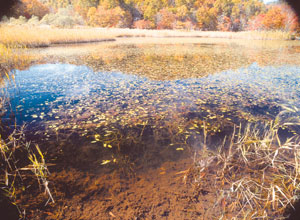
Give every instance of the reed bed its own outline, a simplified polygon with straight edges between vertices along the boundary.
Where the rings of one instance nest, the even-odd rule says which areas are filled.
[[[6,26],[4,25],[0,27],[0,43],[1,43],[7,46],[36,47],[45,47],[49,46],[53,44],[63,44],[78,43],[97,42],[113,40],[114,36],[108,33],[103,30],[94,29],[90,28],[74,29],[64,29],[45,27],[12,26]]]
[[[6,80],[10,81],[14,79],[14,74],[11,72],[15,69],[21,69],[21,70],[26,68],[32,63],[35,58],[35,57],[26,53],[26,48],[24,48],[20,49],[19,46],[11,46],[13,45],[8,46],[0,43],[0,85],[4,84]]]
[[[215,217],[219,219],[284,219],[287,208],[291,208],[298,198],[300,187],[300,135],[295,135],[285,140],[279,137],[278,132],[279,126],[273,122],[263,126],[256,124],[249,124],[243,129],[235,129],[231,137],[224,140],[224,143],[217,152],[209,152],[205,147],[203,157],[197,161],[197,171],[198,175],[196,181],[201,189],[202,183],[209,178],[214,184],[216,191],[216,206],[223,208]]]
[[[92,42],[111,41],[118,37],[145,37],[156,38],[177,37],[181,38],[188,37],[213,38],[238,39],[267,40],[291,40],[293,37],[292,33],[281,31],[257,31],[235,32],[202,31],[172,30],[154,30],[132,29],[104,28],[90,28],[86,27],[67,29],[53,28],[49,26],[16,26],[2,25],[0,28],[1,35],[0,36],[0,43],[6,45],[10,45],[26,47],[46,47],[55,44],[85,43]]]

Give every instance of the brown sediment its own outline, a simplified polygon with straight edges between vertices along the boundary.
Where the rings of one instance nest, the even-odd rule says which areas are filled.
[[[52,173],[51,180],[55,185],[56,191],[61,198],[53,208],[48,207],[48,211],[44,210],[34,211],[30,219],[121,219],[211,219],[207,216],[212,216],[213,207],[215,202],[215,195],[209,183],[206,191],[199,191],[195,189],[189,176],[193,162],[189,157],[175,162],[165,162],[160,167],[137,173],[134,178],[125,178],[114,172],[109,174],[97,175],[92,176],[74,169],[65,170],[58,173]]]

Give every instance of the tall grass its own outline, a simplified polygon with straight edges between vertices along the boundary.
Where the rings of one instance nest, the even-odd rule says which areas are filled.
[[[64,29],[44,27],[8,26],[2,25],[0,28],[0,43],[1,43],[7,46],[11,46],[34,47],[40,47],[49,46],[52,44],[80,43],[85,42],[93,42],[109,40],[113,40],[113,36],[107,33],[103,30],[92,29],[88,28],[78,29]]]
[[[52,28],[48,26],[36,26],[32,27],[26,26],[16,26],[2,25],[0,28],[0,43],[7,45],[33,47],[43,47],[55,44],[81,43],[90,42],[96,42],[108,40],[113,40],[117,37],[194,37],[215,38],[238,39],[274,40],[289,40],[293,37],[291,33],[282,31],[268,31],[228,32],[206,31],[191,31],[169,30],[152,30],[130,29],[106,28],[88,28],[66,29]]]
[[[220,148],[217,153],[204,154],[197,162],[197,167],[199,175],[196,179],[201,189],[201,184],[206,178],[210,177],[216,188],[216,206],[222,207],[222,211],[215,216],[221,219],[283,219],[286,209],[293,206],[300,192],[300,136],[296,135],[285,140],[281,139],[278,134],[279,125],[273,122],[260,127],[258,124],[249,124],[243,129],[235,129],[231,137],[226,139]]]
[[[18,47],[12,46],[7,46],[3,44],[0,43],[0,85],[4,85],[3,84],[8,78],[8,80],[12,80],[14,79],[14,75],[12,74],[12,70],[17,69],[23,69],[28,67],[34,59],[34,57],[27,54],[25,48],[21,49]]]
[[[19,204],[20,194],[27,190],[31,186],[27,183],[35,179],[38,181],[38,185],[44,188],[45,193],[48,197],[48,202],[47,200],[46,205],[49,201],[54,202],[54,200],[49,189],[47,177],[48,177],[49,173],[44,157],[38,145],[33,146],[33,145],[26,141],[24,134],[22,129],[15,129],[13,133],[9,135],[8,139],[3,139],[0,135],[0,189],[11,202],[11,203],[15,205],[19,211],[20,216],[24,218],[23,205],[25,204]],[[35,175],[31,175],[32,172]]]
[[[37,179],[40,186],[44,187],[46,193],[49,197],[49,201],[55,202],[54,201],[48,187],[47,177],[49,173],[45,161],[43,154],[38,146],[32,146],[30,143],[26,142],[22,129],[15,129],[13,133],[11,133],[7,139],[2,138],[0,133],[0,189],[1,193],[8,197],[12,204],[16,205],[17,208],[21,217],[24,217],[22,208],[17,202],[18,193],[23,191],[30,186],[23,181],[26,179],[32,179],[32,176],[28,171],[30,171],[34,174],[33,177]],[[7,80],[14,81],[13,69],[22,69],[28,67],[34,58],[26,54],[26,49],[18,45],[9,44],[5,45],[0,43],[0,86],[3,86]],[[0,102],[0,120],[5,111],[5,106],[9,101],[5,93],[1,89]],[[0,124],[2,130],[6,131],[8,128]]]

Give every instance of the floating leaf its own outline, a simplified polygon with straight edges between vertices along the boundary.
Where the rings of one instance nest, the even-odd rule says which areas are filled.
[[[102,165],[103,165],[107,164],[111,162],[110,160],[103,160],[101,164]]]

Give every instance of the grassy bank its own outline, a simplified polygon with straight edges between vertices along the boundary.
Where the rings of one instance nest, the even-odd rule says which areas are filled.
[[[208,181],[213,184],[216,190],[216,206],[222,207],[221,213],[216,213],[217,219],[284,219],[287,214],[287,210],[292,209],[298,197],[300,189],[299,160],[300,162],[300,145],[299,134],[284,140],[278,136],[278,124],[273,122],[264,126],[257,124],[249,124],[244,128],[235,129],[231,137],[224,140],[224,145],[220,147],[218,152],[210,152],[204,147],[204,153],[196,163],[198,175],[197,182],[200,189],[205,190],[204,183]]]
[[[94,42],[98,42],[112,40],[114,36],[111,35],[102,30],[92,29],[65,29],[42,27],[33,27],[11,26],[0,26],[0,43],[7,45],[19,46],[28,47],[44,47],[49,46],[55,44],[62,44]]]
[[[103,28],[89,28],[67,29],[51,28],[47,26],[45,27],[12,26],[2,25],[0,28],[0,43],[7,45],[14,45],[30,47],[43,47],[55,44],[85,43],[90,42],[98,42],[110,40],[113,40],[117,37],[156,37],[160,38],[167,37],[182,37],[180,38],[189,37],[212,38],[241,39],[270,40],[289,40],[293,37],[291,33],[279,31],[267,31],[259,32],[255,31],[247,32],[230,32],[192,31],[170,30],[153,30],[131,29],[121,29],[113,28],[109,29]]]

